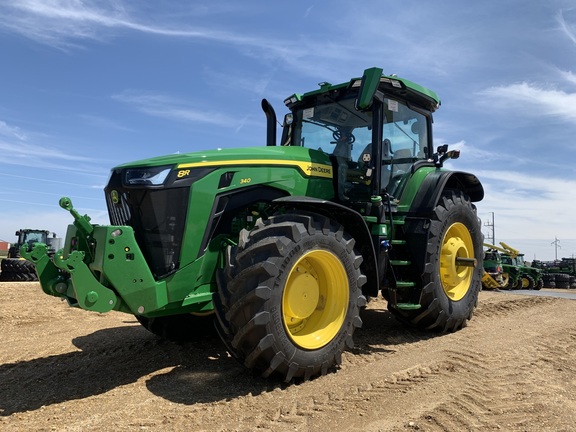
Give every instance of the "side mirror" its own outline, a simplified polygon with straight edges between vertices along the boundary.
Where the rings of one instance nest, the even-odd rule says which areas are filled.
[[[448,146],[449,145],[445,144],[437,147],[437,152],[433,156],[433,161],[437,167],[442,167],[444,161],[448,159],[455,159],[459,158],[460,154],[460,150],[454,150],[448,151]]]
[[[443,154],[447,152],[448,150],[448,144],[443,144],[445,145],[438,146],[437,151],[438,154]]]
[[[355,108],[360,111],[368,109],[372,105],[373,99],[379,85],[383,70],[380,68],[373,67],[364,71],[361,82],[358,97],[355,102]]]

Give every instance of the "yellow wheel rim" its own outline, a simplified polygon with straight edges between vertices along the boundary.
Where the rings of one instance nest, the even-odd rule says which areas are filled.
[[[320,348],[326,345],[338,334],[345,320],[349,299],[349,290],[347,274],[343,265],[339,258],[331,252],[323,250],[314,250],[306,253],[295,263],[288,276],[282,299],[282,314],[284,326],[289,336],[295,344],[301,348],[310,350]]]
[[[472,239],[469,230],[464,224],[458,222],[451,225],[446,232],[442,242],[442,246],[440,256],[440,278],[444,291],[449,298],[454,301],[460,300],[464,297],[468,290],[472,281],[475,267],[471,266],[457,265],[457,258],[474,258],[474,248]]]

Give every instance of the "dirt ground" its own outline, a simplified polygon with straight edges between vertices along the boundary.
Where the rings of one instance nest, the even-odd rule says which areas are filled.
[[[208,337],[187,345],[161,341],[141,327],[133,317],[119,313],[98,314],[70,308],[58,299],[42,294],[38,283],[0,283],[0,334],[3,342],[0,354],[0,431],[382,431],[574,431],[576,423],[576,301],[510,294],[481,291],[479,306],[469,326],[456,333],[438,336],[403,327],[386,310],[384,300],[374,300],[363,314],[364,326],[355,335],[356,348],[344,354],[342,369],[311,381],[287,386],[280,383],[255,377],[229,357],[217,337]]]

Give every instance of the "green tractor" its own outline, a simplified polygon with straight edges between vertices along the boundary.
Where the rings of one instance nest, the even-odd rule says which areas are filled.
[[[524,255],[504,242],[500,242],[501,247],[489,244],[484,245],[489,247],[494,251],[500,251],[501,263],[503,268],[504,278],[508,281],[504,288],[511,289],[519,289],[540,290],[544,285],[542,270],[527,264],[524,260]]]
[[[507,288],[509,281],[509,273],[504,271],[504,268],[501,255],[499,251],[491,248],[489,244],[483,244],[489,247],[484,253],[483,267],[484,271],[482,279],[482,284],[485,289],[494,289]]]
[[[532,289],[539,290],[544,287],[543,273],[541,269],[536,268],[532,267],[525,262],[524,258],[524,254],[519,253],[516,257],[512,257],[512,260],[519,270],[520,274],[520,279],[521,289]]]
[[[0,265],[0,281],[37,281],[38,279],[35,267],[33,263],[21,257],[20,250],[23,247],[30,251],[36,243],[40,243],[48,245],[48,254],[53,255],[56,249],[60,248],[62,239],[57,237],[56,234],[47,230],[29,229],[20,229],[14,234],[18,237],[16,243],[11,245],[8,251],[7,257],[1,260]]]
[[[337,85],[322,83],[316,91],[292,95],[284,101],[290,112],[284,117],[280,146],[276,144],[276,114],[266,99],[261,102],[267,118],[267,147],[226,149],[159,157],[113,167],[105,195],[112,226],[91,225],[89,215],[81,216],[66,197],[59,202],[75,219],[68,229],[64,247],[51,261],[43,244],[22,254],[35,263],[44,292],[66,299],[70,305],[99,313],[114,310],[133,314],[144,327],[160,336],[175,339],[196,337],[206,322],[213,323],[231,355],[263,376],[276,376],[288,382],[322,375],[340,365],[342,352],[353,345],[353,332],[362,325],[361,310],[370,298],[382,294],[391,313],[404,323],[439,332],[455,331],[465,326],[473,314],[481,287],[483,238],[474,203],[483,199],[484,189],[475,175],[443,169],[444,161],[457,158],[460,153],[443,145],[433,150],[432,114],[441,104],[436,93],[403,78],[383,75],[380,68],[365,69],[363,76]]]

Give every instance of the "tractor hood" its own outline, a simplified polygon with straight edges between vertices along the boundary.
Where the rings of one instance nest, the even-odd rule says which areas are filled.
[[[189,167],[227,166],[232,165],[243,165],[250,164],[254,162],[263,161],[267,164],[273,164],[276,162],[283,165],[287,164],[287,159],[292,159],[299,162],[315,162],[330,163],[328,155],[320,152],[301,147],[248,147],[246,148],[233,148],[201,151],[192,153],[182,153],[162,156],[130,162],[114,167],[113,170],[138,166],[139,167],[148,167],[164,165],[174,165],[180,168]]]
[[[257,147],[230,149],[221,149],[190,153],[168,155],[141,160],[120,165],[112,169],[112,172],[128,168],[163,167],[167,174],[173,170],[181,170],[195,168],[212,168],[240,166],[298,166],[304,174],[323,177],[332,177],[331,163],[328,155],[320,151],[302,147],[269,147]],[[159,174],[159,169],[150,171]]]

